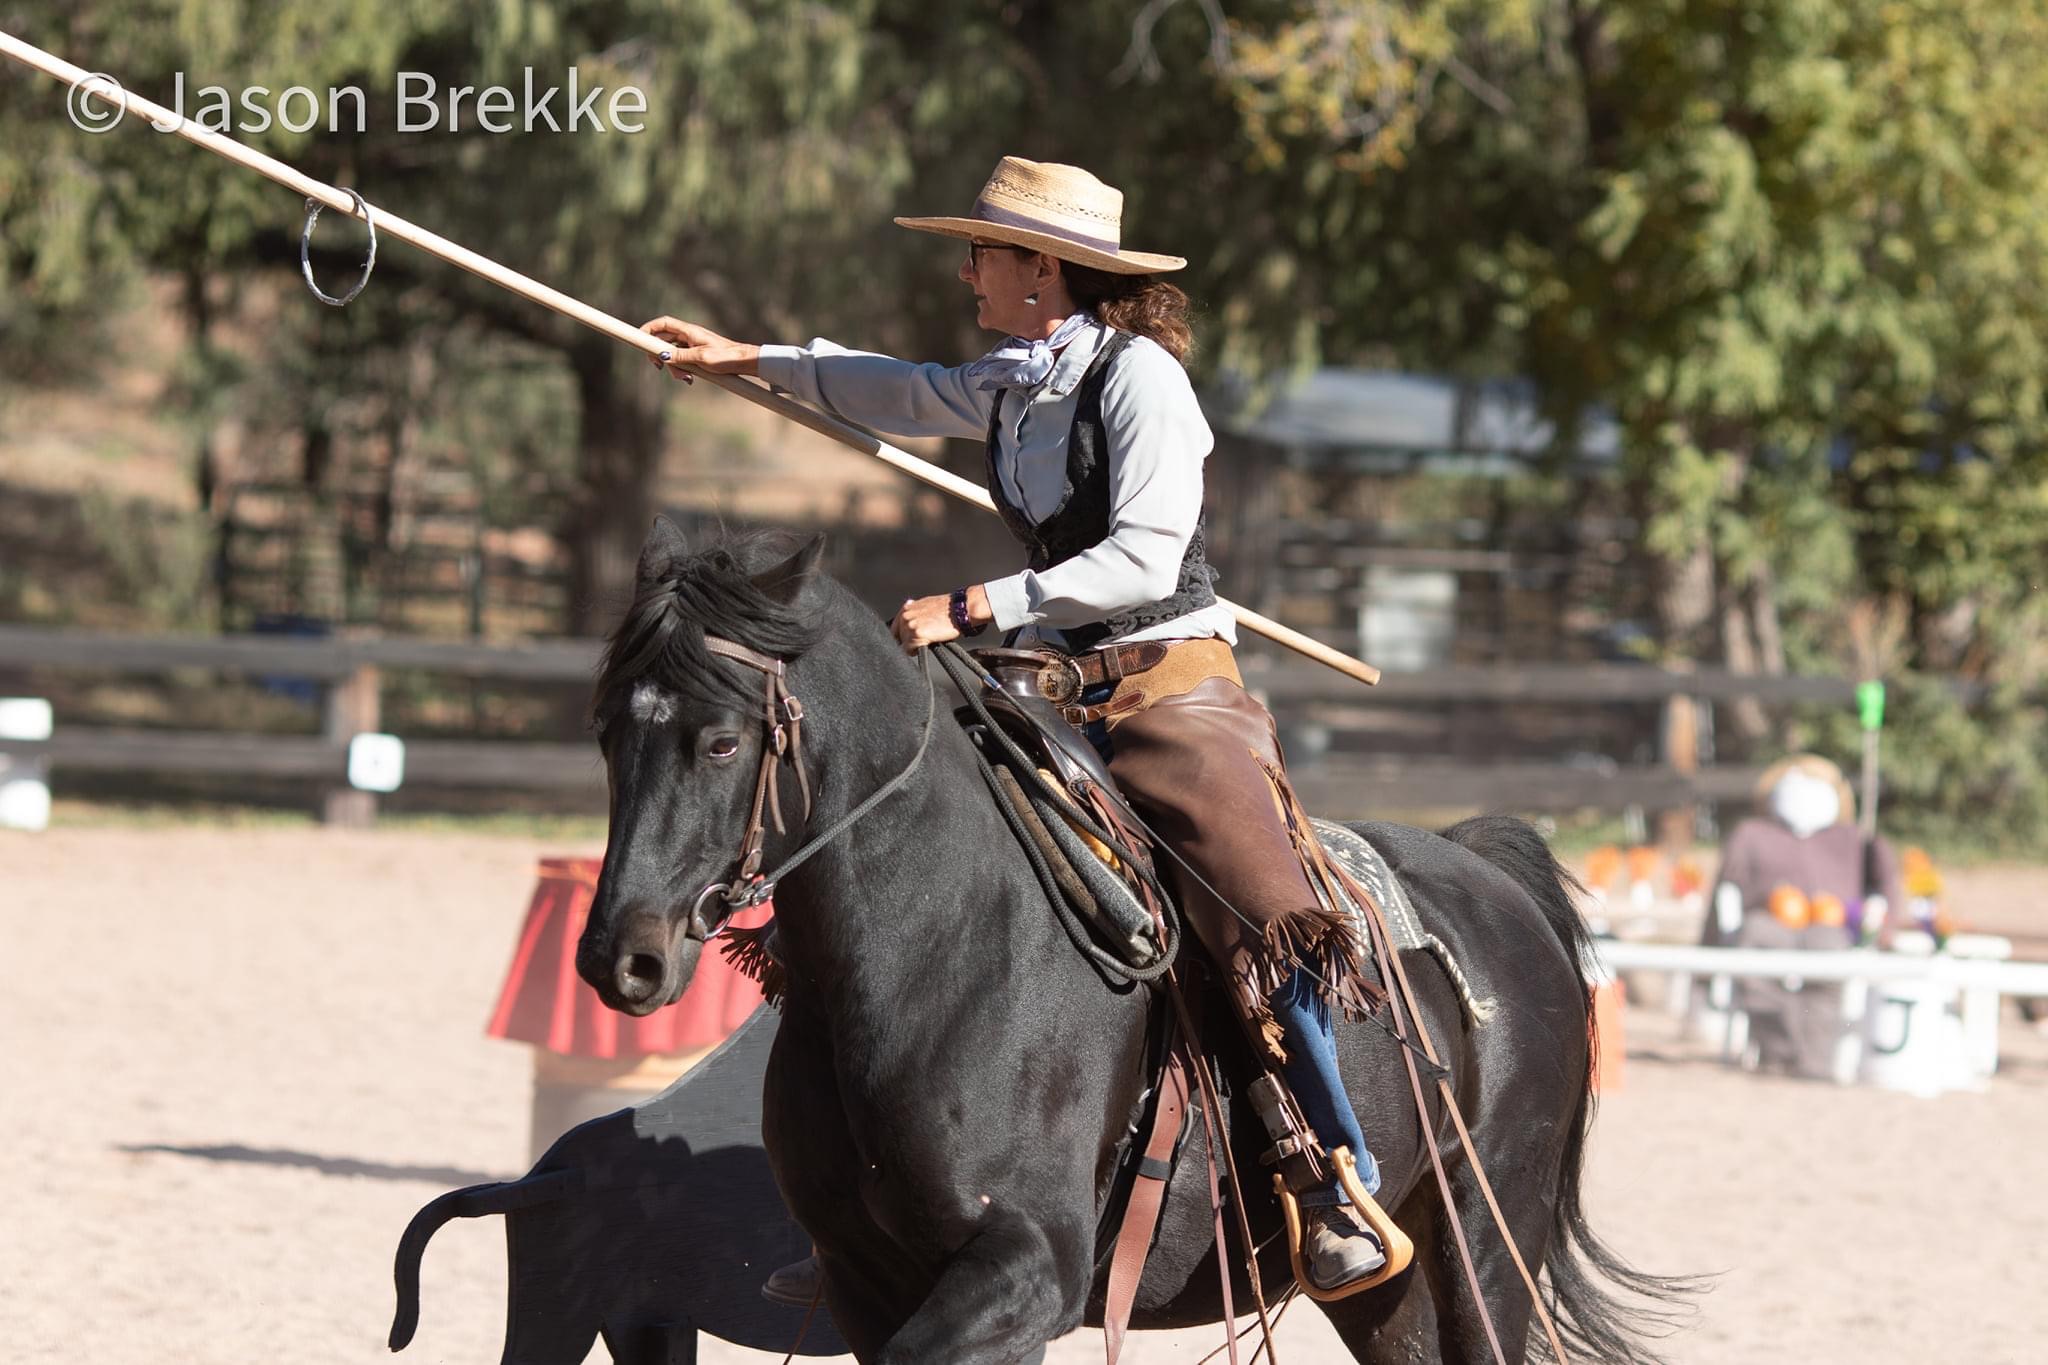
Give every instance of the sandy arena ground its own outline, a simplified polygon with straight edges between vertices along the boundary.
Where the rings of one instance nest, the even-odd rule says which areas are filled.
[[[465,835],[78,829],[0,839],[0,1083],[11,1140],[0,1256],[0,1354],[12,1362],[356,1364],[386,1359],[392,1247],[413,1210],[442,1189],[524,1170],[530,1076],[527,1050],[481,1035],[541,855],[581,850]],[[2040,1361],[2048,1322],[2037,1274],[2048,1234],[2048,1041],[2008,1014],[2006,1068],[1986,1093],[1929,1100],[1736,1074],[1711,1063],[1656,1012],[1631,1011],[1626,1086],[1605,1103],[1591,1163],[1589,1203],[1599,1231],[1645,1269],[1724,1272],[1691,1329],[1666,1347],[1678,1362]],[[503,1307],[503,1240],[495,1221],[449,1225],[426,1258],[421,1334],[401,1360],[479,1365],[498,1359]],[[2010,869],[1952,877],[1953,902],[1970,917],[1973,899],[2015,929],[2043,923],[2048,873]],[[1127,1361],[1193,1363],[1221,1340],[1215,1331],[1137,1338]],[[1282,1329],[1285,1361],[1340,1360],[1333,1337],[1305,1306]],[[1080,1333],[1054,1348],[1057,1362],[1100,1360],[1100,1334]],[[707,1342],[706,1365],[774,1359]]]

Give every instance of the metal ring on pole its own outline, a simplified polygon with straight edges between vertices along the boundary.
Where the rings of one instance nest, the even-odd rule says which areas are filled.
[[[309,197],[306,202],[308,212],[302,232],[300,253],[304,279],[310,289],[320,301],[331,306],[343,307],[358,297],[369,281],[376,262],[377,244],[376,228],[370,207],[355,189],[343,189],[353,201],[356,212],[360,214],[369,232],[369,247],[360,278],[344,296],[337,298],[327,295],[315,281],[310,260],[310,243],[314,227],[324,206],[317,199]]]

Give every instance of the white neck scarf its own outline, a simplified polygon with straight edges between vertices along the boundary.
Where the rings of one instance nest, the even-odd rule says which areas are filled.
[[[1012,335],[984,356],[966,367],[966,377],[982,391],[1011,389],[1030,390],[1043,384],[1053,369],[1057,352],[1095,320],[1091,313],[1084,310],[1075,312],[1062,321],[1050,338],[1034,340]]]

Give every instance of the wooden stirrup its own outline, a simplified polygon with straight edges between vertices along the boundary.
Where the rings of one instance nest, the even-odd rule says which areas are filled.
[[[1276,1172],[1273,1180],[1283,1208],[1292,1265],[1297,1282],[1305,1294],[1320,1302],[1338,1301],[1382,1284],[1404,1271],[1413,1260],[1413,1242],[1363,1188],[1358,1178],[1355,1161],[1347,1146],[1339,1146],[1328,1153],[1357,1216],[1379,1240],[1387,1259],[1380,1270],[1332,1290],[1322,1290],[1312,1283],[1303,1260],[1303,1223],[1297,1197],[1286,1188],[1283,1177]]]

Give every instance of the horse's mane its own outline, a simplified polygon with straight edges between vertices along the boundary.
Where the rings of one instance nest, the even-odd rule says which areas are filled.
[[[724,638],[778,659],[793,660],[815,644],[824,629],[819,611],[801,604],[800,584],[769,583],[770,592],[756,579],[788,561],[789,537],[777,532],[728,533],[707,548],[675,558],[653,576],[640,577],[632,603],[607,642],[593,692],[592,719],[596,719],[640,682],[651,682],[686,699],[702,703],[747,705],[759,700],[759,678],[751,670],[713,657],[704,646],[707,634]]]

